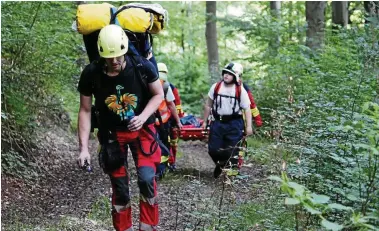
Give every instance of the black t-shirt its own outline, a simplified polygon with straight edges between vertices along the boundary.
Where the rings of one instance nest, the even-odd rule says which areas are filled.
[[[94,62],[86,66],[81,75],[78,87],[78,91],[83,95],[88,96],[94,95],[95,99],[95,105],[99,112],[101,126],[105,126],[109,129],[120,129],[125,128],[129,120],[133,118],[134,115],[139,115],[146,106],[150,98],[150,94],[142,82],[141,77],[137,72],[129,56],[126,56],[126,66],[120,73],[118,76],[109,76],[104,73],[104,68]],[[135,61],[142,63],[143,68],[140,68],[140,73],[146,75],[146,83],[152,83],[158,79],[158,75],[152,63],[145,58],[141,58],[141,61]],[[154,118],[150,117],[146,123],[149,124],[154,122]]]

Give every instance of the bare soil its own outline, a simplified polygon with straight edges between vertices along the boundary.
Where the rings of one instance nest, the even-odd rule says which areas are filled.
[[[1,179],[1,194],[2,230],[11,230],[15,223],[29,224],[41,228],[33,230],[46,230],[42,228],[65,219],[70,222],[70,227],[64,230],[113,230],[110,222],[87,219],[96,201],[110,196],[110,183],[107,176],[103,173],[98,164],[96,152],[97,144],[95,140],[91,140],[91,147],[93,171],[89,172],[79,169],[76,163],[78,152],[78,146],[76,136],[55,126],[46,129],[46,132],[39,134],[40,149],[36,155],[41,167],[39,177],[31,180],[24,180],[3,175]],[[199,141],[179,141],[179,148],[180,154],[177,161],[177,171],[168,173],[158,184],[160,203],[160,217],[159,230],[199,230],[205,227],[211,227],[218,223],[217,217],[235,208],[239,205],[253,201],[262,193],[253,185],[264,181],[264,168],[248,162],[242,169],[243,177],[229,179],[226,175],[214,180],[213,175],[214,164],[207,153],[207,143]],[[131,188],[134,222],[137,231],[138,225],[138,191],[134,164],[129,164],[131,175]]]

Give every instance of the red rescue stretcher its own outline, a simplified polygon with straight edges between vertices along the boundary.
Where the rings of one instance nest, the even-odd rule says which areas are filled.
[[[186,141],[191,140],[206,140],[208,137],[209,130],[207,129],[203,129],[201,126],[203,122],[204,121],[200,119],[193,116],[192,114],[181,119],[182,125],[183,123],[183,127],[179,132],[179,129],[175,129],[177,130],[179,139]]]
[[[191,140],[204,140],[208,138],[208,134],[209,130],[207,129],[200,128],[186,127],[184,126],[179,132],[179,139],[186,141]]]

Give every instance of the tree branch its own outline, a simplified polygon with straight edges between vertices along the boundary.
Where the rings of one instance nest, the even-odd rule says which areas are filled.
[[[23,51],[26,44],[28,40],[25,40],[23,44],[13,60],[12,61],[12,67],[14,66],[17,60],[20,56],[22,52]],[[42,3],[43,2],[39,2],[37,8],[36,12],[33,18],[33,20],[29,28],[29,32],[30,32],[34,25],[36,21],[37,16],[39,12],[40,7]]]

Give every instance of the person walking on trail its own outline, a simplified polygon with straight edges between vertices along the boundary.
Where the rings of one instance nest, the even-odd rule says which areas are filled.
[[[229,168],[233,169],[238,168],[238,154],[239,150],[238,145],[243,140],[244,132],[248,136],[252,134],[252,119],[250,111],[250,101],[246,90],[241,86],[239,78],[239,73],[241,73],[242,67],[241,65],[233,63],[228,63],[222,71],[223,80],[212,85],[208,93],[208,98],[206,102],[204,113],[204,122],[202,126],[204,130],[208,123],[207,123],[211,110],[214,120],[210,122],[210,127],[208,143],[208,151],[210,156],[216,165],[214,172],[214,177],[218,178],[221,173],[223,168]],[[246,128],[242,113],[243,112],[246,119]]]
[[[162,152],[161,163],[158,167],[156,177],[157,175],[157,179],[161,179],[165,174],[166,171],[169,164],[170,152],[170,144],[169,140],[170,130],[170,123],[171,119],[174,120],[179,129],[181,129],[182,125],[180,121],[174,101],[175,101],[175,97],[168,81],[167,80],[167,75],[161,70],[167,71],[167,66],[165,70],[162,64],[164,63],[157,63],[158,68],[160,80],[163,88],[164,94],[164,99],[161,103],[158,110],[161,117],[156,119],[156,126],[158,127],[158,131],[160,139],[167,149],[165,148],[166,151]]]
[[[250,103],[250,108],[252,116],[253,120],[254,118],[255,126],[257,127],[261,127],[263,124],[263,122],[259,111],[254,99],[252,92],[249,87],[246,83],[242,81],[243,73],[243,67],[241,64],[237,63],[234,64],[237,65],[241,67],[240,69],[240,73],[237,74],[239,74],[240,82],[244,88],[247,92],[251,105]]]
[[[174,171],[176,168],[176,160],[178,141],[179,139],[178,128],[181,129],[182,128],[182,124],[177,122],[177,118],[171,117],[169,121],[169,143],[170,155],[168,160],[169,168],[170,171]],[[180,95],[178,89],[172,83],[168,81],[168,69],[165,63],[158,63],[157,65],[158,67],[160,79],[168,83],[175,97],[174,101],[178,116],[181,118],[185,115],[182,109]]]
[[[252,92],[249,87],[246,83],[242,81],[243,73],[243,67],[241,64],[237,63],[234,64],[241,67],[240,70],[239,68],[240,73],[238,73],[240,78],[240,84],[242,84],[242,85],[247,92],[251,105],[250,103],[250,108],[253,120],[254,120],[256,128],[257,127],[261,127],[263,124],[260,113],[254,99]],[[243,155],[239,155],[238,167],[240,168],[243,164],[244,158],[243,160]]]
[[[90,163],[90,157],[88,145],[91,123],[91,114],[92,96],[95,96],[95,107],[97,111],[99,127],[98,138],[100,143],[99,162],[105,173],[109,174],[113,192],[112,199],[112,216],[114,228],[118,231],[133,230],[131,204],[129,190],[129,174],[127,168],[127,151],[129,146],[132,153],[137,170],[138,182],[140,193],[140,223],[139,230],[155,230],[158,223],[159,215],[157,196],[157,186],[155,178],[156,167],[160,162],[161,153],[156,136],[156,131],[154,126],[155,118],[153,114],[157,109],[164,96],[163,90],[157,75],[155,67],[143,57],[127,55],[128,45],[128,39],[122,28],[116,25],[109,25],[101,29],[98,38],[98,50],[101,58],[85,67],[81,75],[78,87],[80,94],[80,106],[78,120],[78,126],[80,153],[78,159],[79,165],[83,166],[86,162]],[[141,73],[145,76],[146,84],[142,78]]]

